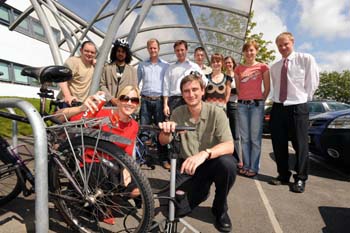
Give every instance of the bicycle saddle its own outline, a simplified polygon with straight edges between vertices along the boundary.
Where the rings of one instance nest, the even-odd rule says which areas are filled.
[[[28,76],[36,79],[42,84],[46,82],[53,82],[55,83],[67,81],[71,79],[72,77],[72,71],[68,68],[64,66],[49,66],[45,67],[26,67],[22,69],[21,74],[21,75],[26,76]]]

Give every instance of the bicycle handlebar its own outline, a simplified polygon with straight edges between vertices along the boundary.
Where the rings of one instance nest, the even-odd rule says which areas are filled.
[[[196,129],[195,127],[189,126],[179,126],[181,125],[177,126],[176,125],[175,132],[184,131],[195,131]],[[161,131],[160,127],[152,125],[140,125],[140,129],[148,130]]]

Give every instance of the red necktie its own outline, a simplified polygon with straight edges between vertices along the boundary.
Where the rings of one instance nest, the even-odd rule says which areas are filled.
[[[279,99],[282,104],[287,98],[287,77],[288,63],[288,59],[285,59],[283,63],[283,65],[281,71],[280,89]]]

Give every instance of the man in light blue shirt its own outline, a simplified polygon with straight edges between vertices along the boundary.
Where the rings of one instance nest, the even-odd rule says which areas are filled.
[[[181,80],[192,72],[197,72],[201,75],[206,85],[207,80],[205,79],[201,69],[196,63],[192,62],[186,58],[188,49],[187,42],[183,40],[177,40],[174,45],[174,49],[177,59],[176,63],[170,65],[165,74],[163,86],[164,105],[163,109],[165,117],[169,117],[173,110],[177,107],[184,104],[181,94],[180,86]]]
[[[141,96],[142,98],[140,114],[140,123],[148,125],[153,124],[158,125],[158,123],[164,121],[163,108],[163,85],[164,75],[169,66],[167,62],[159,58],[159,41],[156,39],[151,39],[147,41],[147,49],[151,58],[139,64],[137,72],[138,74],[138,84],[142,83]],[[166,153],[166,149],[158,144],[158,149],[162,162],[163,167],[170,170],[170,165],[167,159]]]

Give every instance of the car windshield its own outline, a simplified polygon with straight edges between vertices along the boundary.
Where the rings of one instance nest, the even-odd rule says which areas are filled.
[[[324,108],[321,102],[309,102],[308,105],[309,110],[310,114],[320,113],[325,112]]]
[[[348,104],[333,102],[329,102],[328,105],[330,110],[333,111],[344,110],[350,108],[350,105]]]

